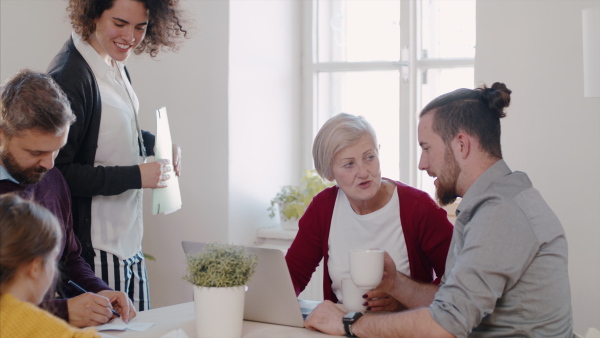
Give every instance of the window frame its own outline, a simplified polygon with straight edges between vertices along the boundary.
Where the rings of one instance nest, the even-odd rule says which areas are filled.
[[[399,143],[400,158],[398,179],[414,187],[421,188],[418,166],[420,151],[418,147],[417,134],[418,112],[420,110],[421,94],[420,88],[423,72],[430,69],[466,67],[474,68],[475,58],[423,58],[420,45],[421,23],[421,8],[419,0],[400,0],[400,36],[401,60],[395,61],[349,62],[318,62],[318,45],[317,0],[303,1],[302,14],[302,110],[301,122],[302,133],[302,157],[300,161],[304,168],[313,168],[312,151],[312,141],[318,130],[317,108],[318,102],[318,72],[350,72],[388,70],[396,70],[400,73],[399,132]]]

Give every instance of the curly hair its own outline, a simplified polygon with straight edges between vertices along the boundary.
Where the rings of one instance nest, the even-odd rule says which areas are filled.
[[[137,56],[145,52],[149,53],[151,57],[155,57],[162,50],[178,51],[183,41],[183,38],[187,37],[188,32],[183,28],[184,20],[181,9],[179,7],[179,0],[134,0],[144,4],[149,13],[149,20],[145,37],[134,51]],[[67,9],[72,26],[76,33],[80,35],[85,41],[89,41],[89,37],[96,30],[95,20],[99,18],[105,10],[112,8],[115,0],[69,0],[69,5]]]

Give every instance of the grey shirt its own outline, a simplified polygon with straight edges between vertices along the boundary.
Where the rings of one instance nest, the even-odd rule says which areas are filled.
[[[468,190],[457,209],[457,217],[452,240],[447,258],[445,274],[429,310],[434,320],[449,332],[458,337],[498,336],[555,337],[572,337],[572,315],[567,260],[567,241],[560,221],[537,191],[525,173],[511,171],[504,161],[500,160],[482,174]]]

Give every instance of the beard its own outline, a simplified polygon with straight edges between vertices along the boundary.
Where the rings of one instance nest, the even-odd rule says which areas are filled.
[[[444,157],[444,166],[441,171],[441,174],[437,177],[436,198],[439,204],[443,206],[453,203],[457,197],[457,182],[461,170],[450,149],[447,147]]]
[[[20,166],[17,162],[13,155],[7,150],[4,151],[0,148],[0,159],[3,165],[9,174],[16,180],[21,184],[34,184],[39,182],[44,176],[47,171],[47,169],[43,167],[31,167],[26,169]]]

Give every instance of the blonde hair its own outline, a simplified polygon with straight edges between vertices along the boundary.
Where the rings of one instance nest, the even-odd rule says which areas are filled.
[[[363,135],[369,135],[372,139],[374,143],[376,152],[378,152],[378,144],[376,134],[373,128],[367,120],[363,117],[345,113],[340,113],[327,121],[320,129],[315,138],[312,151],[315,168],[317,173],[323,178],[333,182],[333,173],[332,166],[334,157],[337,152],[345,148],[358,142]]]
[[[0,286],[12,279],[19,267],[41,257],[46,261],[52,252],[58,245],[63,238],[58,219],[48,210],[31,201],[27,201],[14,194],[5,194],[0,196]]]

